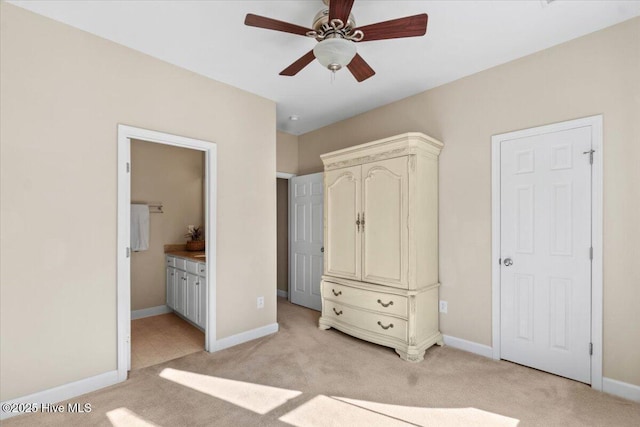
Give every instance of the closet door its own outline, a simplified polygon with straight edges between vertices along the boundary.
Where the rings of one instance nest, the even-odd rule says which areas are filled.
[[[361,276],[361,227],[356,223],[361,213],[361,166],[356,166],[329,171],[325,173],[325,255],[324,259],[325,265],[325,274],[351,279],[360,280]]]
[[[400,157],[366,164],[362,166],[363,196],[363,214],[364,218],[363,235],[363,281],[401,288],[408,288],[408,174],[408,157]]]

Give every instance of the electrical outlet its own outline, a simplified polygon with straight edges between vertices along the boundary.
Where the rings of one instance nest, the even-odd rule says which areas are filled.
[[[443,300],[439,301],[439,312],[442,313],[446,314],[448,311],[448,306],[447,301],[441,301]]]
[[[257,308],[260,309],[264,308],[264,297],[258,297],[257,300]]]

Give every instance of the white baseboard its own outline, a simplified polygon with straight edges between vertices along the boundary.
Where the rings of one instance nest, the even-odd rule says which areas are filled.
[[[493,359],[493,351],[492,347],[485,345],[450,336],[446,335],[443,335],[443,340],[446,345],[451,347],[469,352]]]
[[[164,314],[171,313],[173,310],[166,305],[162,305],[160,306],[152,307],[144,309],[137,310],[131,311],[131,320],[149,317]]]
[[[21,397],[1,402],[3,407],[7,404],[38,404],[49,403],[51,404],[66,400],[121,382],[118,378],[118,371],[114,370],[101,374],[45,390]],[[19,413],[0,411],[0,420],[3,420],[21,414]]]
[[[288,292],[283,290],[278,289],[277,292],[277,296],[280,297],[289,299],[288,298]]]
[[[602,391],[620,397],[634,401],[640,402],[640,386],[635,385],[628,383],[623,382],[609,378],[603,376],[603,387]]]
[[[272,334],[278,332],[279,328],[278,323],[275,323],[268,325],[228,337],[216,341],[212,350],[214,352],[238,345],[246,342]]]
[[[640,402],[640,386],[615,380],[607,377],[603,377],[602,386],[602,391],[606,393],[610,394],[630,400]],[[480,344],[451,336],[443,335],[443,340],[445,345],[489,358],[493,358],[493,351],[492,347]]]

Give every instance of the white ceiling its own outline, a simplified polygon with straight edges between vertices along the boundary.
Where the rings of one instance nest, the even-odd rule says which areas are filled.
[[[321,0],[249,1],[83,1],[50,1],[9,1],[14,4],[121,44],[200,74],[273,100],[277,103],[277,128],[295,134],[301,134],[477,72],[598,30],[640,15],[640,1],[602,1],[556,0],[549,4],[545,0],[495,1],[404,1],[356,0],[352,11],[359,26],[425,12],[429,15],[427,34],[423,37],[358,43],[358,51],[378,74],[362,83],[357,83],[347,70],[338,71],[332,83],[330,73],[315,61],[294,77],[278,76],[279,72],[313,48],[315,40],[301,36],[244,26],[244,15],[253,13],[309,27],[316,12],[324,7]],[[299,121],[289,121],[291,115],[301,116]]]

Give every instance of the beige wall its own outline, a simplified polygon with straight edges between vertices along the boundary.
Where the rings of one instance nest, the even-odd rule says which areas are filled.
[[[298,170],[298,137],[290,134],[279,131],[277,131],[276,139],[277,143],[276,148],[276,171],[294,174],[297,174]]]
[[[288,292],[288,270],[289,266],[288,259],[288,180],[284,179],[277,179],[277,289]]]
[[[445,146],[440,159],[440,260],[441,299],[448,301],[448,314],[440,316],[442,333],[491,346],[491,168],[490,143],[492,135],[525,128],[598,114],[604,116],[604,376],[640,386],[640,264],[637,259],[640,252],[640,56],[640,17],[618,25],[425,92],[299,137],[299,174],[322,171],[319,154],[408,131],[421,131],[443,141]]]
[[[116,369],[116,145],[118,123],[216,142],[218,148],[217,183],[217,338],[222,338],[276,322],[275,290],[276,272],[276,186],[273,179],[276,166],[275,106],[273,102],[181,69],[127,48],[2,2],[0,8],[0,189],[2,202],[0,208],[0,401],[18,397]],[[256,296],[265,296],[265,309],[256,310]]]
[[[150,214],[149,250],[131,253],[131,310],[137,310],[165,305],[166,299],[164,245],[169,244],[183,243],[187,240],[184,236],[188,225],[204,226],[204,207],[203,199],[204,153],[200,151],[135,140],[131,143],[131,198],[133,203],[162,202],[164,213]]]

